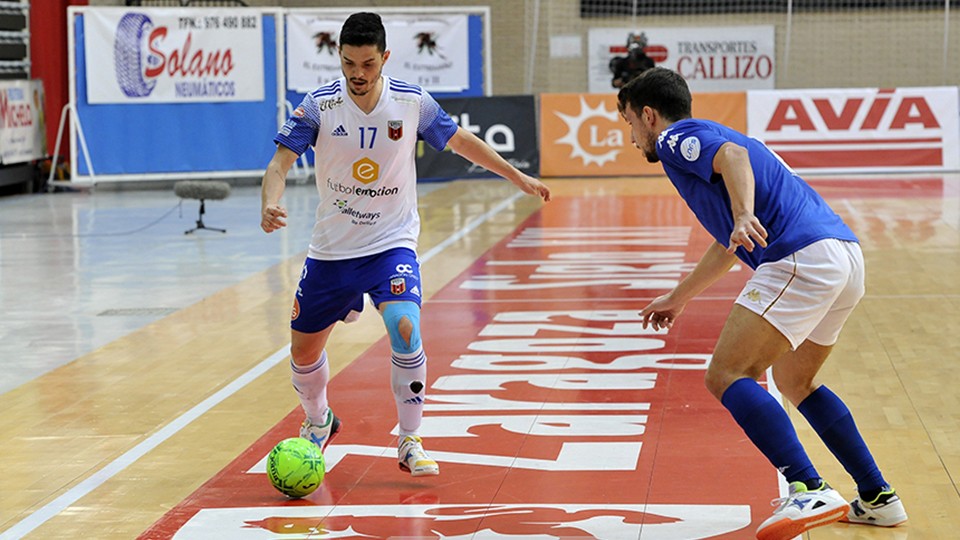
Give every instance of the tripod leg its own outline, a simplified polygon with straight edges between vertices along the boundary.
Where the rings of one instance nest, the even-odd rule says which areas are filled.
[[[196,227],[185,232],[185,234],[190,234],[197,230],[201,229],[205,229],[217,231],[224,233],[226,232],[226,229],[211,227],[206,226],[203,221],[203,216],[205,213],[205,201],[202,199],[200,199],[200,203],[199,212],[198,218],[196,222]]]

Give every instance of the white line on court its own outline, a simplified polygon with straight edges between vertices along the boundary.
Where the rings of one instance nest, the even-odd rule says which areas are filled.
[[[0,540],[16,540],[28,534],[94,490],[181,430],[192,422],[260,376],[289,355],[289,344],[274,353],[251,369],[159,430],[149,437],[72,488],[0,534]],[[521,191],[502,201],[487,212],[469,221],[459,230],[420,257],[421,262],[427,261],[472,231],[524,195]]]

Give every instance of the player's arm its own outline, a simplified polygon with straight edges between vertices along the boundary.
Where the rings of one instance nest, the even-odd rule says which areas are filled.
[[[746,148],[728,141],[719,148],[713,160],[713,170],[722,176],[730,198],[732,215],[734,224],[727,251],[732,254],[739,245],[749,252],[753,251],[755,243],[766,248],[767,232],[755,214],[754,198],[755,194],[755,178]]]
[[[540,181],[525,174],[514,167],[482,140],[472,133],[459,126],[452,138],[448,141],[448,145],[454,152],[475,164],[480,166],[508,180],[525,193],[539,196],[545,201],[549,201],[551,197],[549,188]]]
[[[287,210],[279,204],[285,189],[286,176],[298,157],[296,153],[283,145],[278,143],[277,149],[269,163],[262,178],[261,207],[261,227],[265,232],[269,233],[286,226]]]
[[[737,260],[736,256],[731,253],[721,244],[714,242],[709,247],[691,273],[681,280],[673,290],[666,294],[657,298],[645,307],[641,312],[644,328],[651,323],[655,329],[669,328],[684,309],[685,305],[726,274]]]

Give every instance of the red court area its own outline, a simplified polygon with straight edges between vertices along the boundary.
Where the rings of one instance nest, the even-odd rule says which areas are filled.
[[[556,199],[528,220],[424,304],[422,324],[429,365],[427,400],[421,433],[428,451],[441,465],[441,476],[413,478],[398,469],[396,458],[396,412],[389,386],[389,343],[385,337],[332,379],[328,396],[345,426],[326,451],[328,473],[320,489],[303,500],[288,500],[271,487],[264,474],[265,455],[279,440],[295,435],[303,413],[296,409],[228,466],[149,529],[140,538],[224,539],[497,538],[526,539],[561,538],[643,539],[748,538],[771,511],[770,500],[780,495],[777,475],[726,412],[703,388],[703,373],[720,328],[749,271],[739,267],[692,304],[669,333],[642,329],[638,312],[650,299],[669,290],[691,269],[711,240],[676,196],[597,196]]]

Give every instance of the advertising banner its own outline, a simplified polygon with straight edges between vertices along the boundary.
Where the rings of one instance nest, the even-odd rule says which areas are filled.
[[[750,89],[773,89],[775,85],[775,28],[771,25],[758,26],[650,28],[591,28],[588,34],[588,88],[591,93],[615,92],[611,63],[636,55],[633,60],[647,62],[640,54],[652,61],[652,65],[670,68],[682,74],[693,92],[743,91]]]
[[[509,162],[521,171],[534,176],[539,174],[539,150],[537,142],[535,103],[533,96],[504,96],[506,97],[439,99],[439,104],[460,126],[481,138]],[[495,175],[448,150],[438,152],[420,140],[417,151],[417,168],[419,177],[425,179],[475,178],[491,177]]]
[[[390,56],[383,70],[386,74],[421,86],[432,93],[459,92],[469,87],[469,45],[468,16],[464,14],[420,14],[416,15],[390,14],[383,17]],[[339,14],[290,13],[286,15],[287,69],[287,88],[304,94],[342,75],[337,46],[340,30],[350,12]]]
[[[831,89],[752,91],[747,94],[749,127],[748,134],[764,141],[791,166],[801,171],[838,172],[960,170],[960,122],[957,87],[929,87],[925,88],[869,89]]]
[[[117,103],[171,103],[194,102],[262,101],[264,97],[263,32],[261,14],[234,10],[196,8],[180,9],[104,9],[92,10],[85,15],[85,60],[88,101],[92,104]]]
[[[542,94],[540,103],[542,176],[618,176],[663,175],[662,165],[648,163],[643,153],[633,146],[629,125],[619,115],[615,94]],[[742,131],[746,130],[746,93],[698,93],[693,96],[693,116],[716,121]]]
[[[44,112],[44,97],[42,81],[37,80],[0,81],[0,163],[7,164],[26,162],[44,158],[47,154]]]

